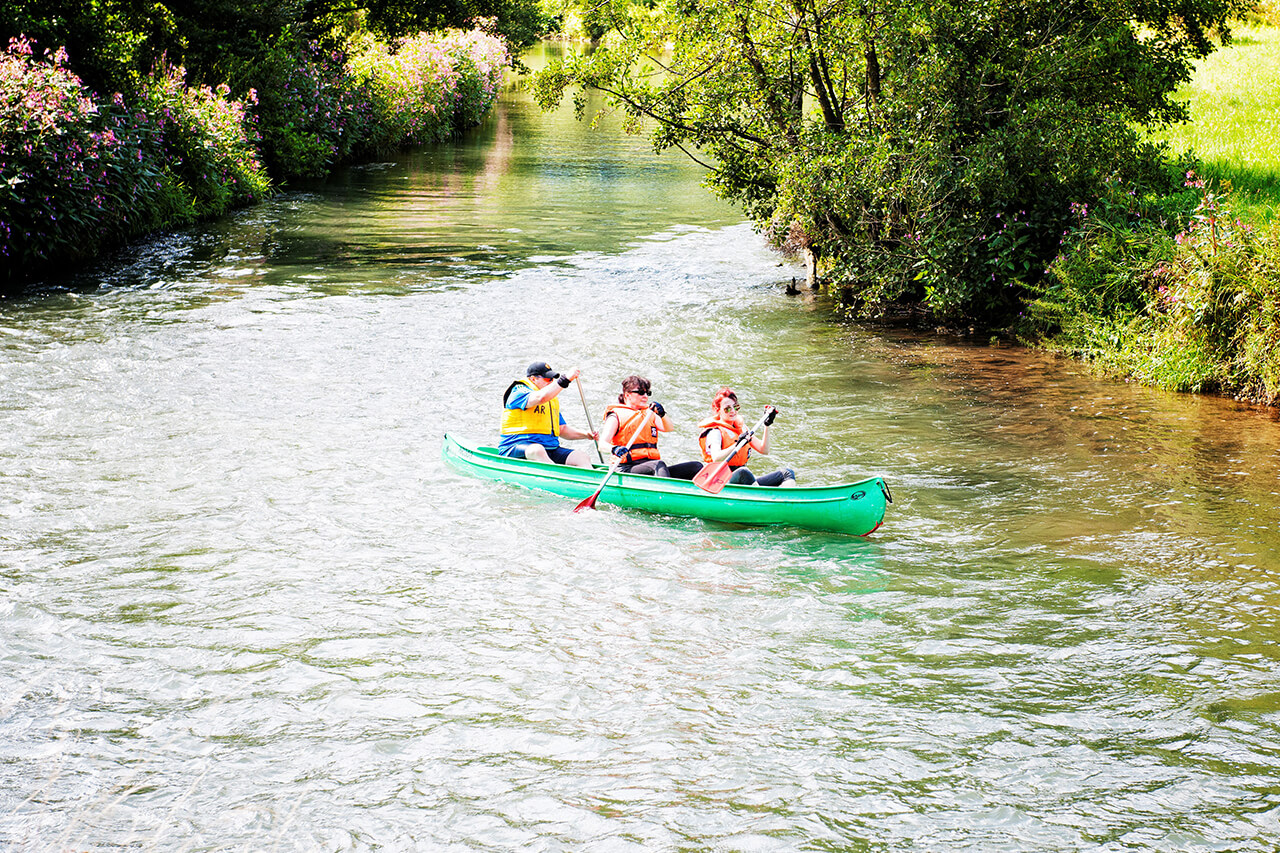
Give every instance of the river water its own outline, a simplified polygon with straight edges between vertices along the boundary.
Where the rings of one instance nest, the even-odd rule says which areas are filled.
[[[206,227],[156,240],[0,308],[0,850],[1275,851],[1280,838],[1280,423],[1261,410],[1109,382],[1047,354],[844,325],[820,301],[781,292],[798,268],[767,250],[735,212],[702,192],[695,164],[651,154],[643,140],[575,124],[570,108],[545,116],[513,90],[483,127],[464,141],[362,168]],[[441,463],[441,436],[493,437],[500,391],[535,358],[579,368],[595,422],[623,375],[645,373],[679,425],[666,455],[686,459],[713,389],[735,385],[748,411],[779,405],[773,451],[809,484],[883,475],[896,496],[883,528],[868,539],[662,518],[608,508],[575,516],[571,501],[468,478]],[[562,398],[569,423],[585,423],[575,391]]]

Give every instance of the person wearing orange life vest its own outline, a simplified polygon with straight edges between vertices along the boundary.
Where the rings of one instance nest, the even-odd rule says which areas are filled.
[[[558,397],[581,373],[576,368],[564,375],[553,371],[546,362],[540,361],[528,365],[525,379],[513,381],[503,394],[503,409],[500,430],[501,436],[498,448],[501,455],[541,462],[551,462],[578,467],[590,467],[591,458],[584,450],[574,450],[560,445],[560,438],[572,440],[595,439],[598,434],[584,432],[568,426],[560,413]]]
[[[769,427],[777,410],[766,406],[766,412],[774,415],[765,417],[763,426],[750,440],[735,447],[735,443],[747,428],[740,414],[740,406],[736,393],[730,388],[726,387],[719,390],[713,398],[711,417],[699,424],[699,442],[704,463],[709,464],[729,458],[729,466],[733,472],[729,480],[730,484],[792,487],[796,485],[794,471],[786,467],[757,478],[746,466],[752,450],[766,455],[769,451]]]
[[[693,461],[670,464],[662,460],[657,446],[659,433],[671,431],[672,425],[661,403],[649,401],[651,384],[646,378],[633,375],[623,380],[617,404],[610,406],[606,412],[597,440],[602,452],[620,460],[617,470],[621,472],[691,480],[703,468],[701,463]]]

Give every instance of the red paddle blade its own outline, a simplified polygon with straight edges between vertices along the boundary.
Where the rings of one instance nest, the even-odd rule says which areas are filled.
[[[694,477],[693,482],[705,491],[714,494],[721,492],[733,474],[727,463],[723,462],[712,466],[706,466]]]
[[[608,471],[595,492],[576,506],[573,512],[578,512],[584,509],[594,509],[599,496],[614,474],[617,470],[619,462],[615,462]]]

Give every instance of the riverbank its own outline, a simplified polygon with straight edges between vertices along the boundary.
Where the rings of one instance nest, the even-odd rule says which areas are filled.
[[[504,41],[479,29],[420,34],[391,45],[365,34],[342,53],[320,54],[314,50],[275,54],[268,74],[277,85],[236,98],[226,84],[215,87],[188,84],[184,68],[163,65],[127,95],[100,96],[69,67],[67,51],[14,38],[0,60],[0,289],[11,290],[42,274],[76,265],[146,233],[183,227],[262,200],[279,180],[321,177],[340,165],[403,148],[439,141],[478,123],[491,107],[510,58]]]
[[[1192,81],[1178,93],[1189,105],[1192,123],[1167,131],[1155,141],[1170,144],[1171,154],[1185,156],[1182,193],[1156,197],[1116,184],[1097,204],[1075,208],[1076,222],[1064,237],[1062,250],[1015,328],[1025,342],[1081,358],[1105,373],[1172,390],[1216,394],[1270,406],[1280,405],[1280,227],[1275,220],[1275,205],[1280,199],[1280,152],[1273,135],[1276,83],[1280,81],[1280,27],[1251,25],[1238,31],[1236,41],[1201,62]]]

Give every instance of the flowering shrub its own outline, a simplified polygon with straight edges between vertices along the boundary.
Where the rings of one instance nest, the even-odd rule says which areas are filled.
[[[162,168],[172,180],[187,191],[194,215],[203,217],[222,215],[230,209],[260,200],[270,189],[255,145],[257,135],[245,103],[230,98],[226,85],[215,89],[185,86],[183,69],[164,68],[143,83],[140,94],[142,112],[154,123]]]
[[[392,49],[369,38],[349,56],[340,52],[323,55],[290,39],[271,51],[254,73],[265,85],[242,100],[232,98],[228,87],[187,86],[183,69],[163,67],[142,82],[129,104],[118,94],[109,103],[98,97],[66,66],[67,56],[61,49],[39,55],[29,40],[15,38],[0,56],[0,259],[0,281],[24,278],[55,262],[70,263],[149,230],[186,224],[260,199],[270,190],[264,159],[283,178],[324,176],[334,165],[362,156],[438,141],[479,122],[494,101],[510,58],[502,40],[478,30],[406,38]]]
[[[503,78],[504,68],[512,62],[507,47],[503,41],[478,29],[468,33],[454,32],[445,38],[446,48],[456,59],[459,76],[454,96],[454,127],[460,130],[478,124],[496,100]]]
[[[253,75],[258,93],[258,107],[263,155],[273,173],[285,179],[323,177],[335,165],[350,159],[354,145],[368,134],[372,122],[368,95],[348,71],[345,54],[339,52],[323,53],[315,43],[287,42],[270,50]]]
[[[469,32],[421,33],[390,46],[367,34],[354,38],[346,51],[321,52],[317,46],[286,41],[270,51],[255,73],[263,153],[272,173],[284,179],[321,177],[337,165],[364,156],[378,156],[409,146],[436,143],[480,122],[496,98],[509,57],[505,42],[477,28]]]
[[[29,41],[15,38],[0,58],[0,252],[11,269],[34,266],[68,252],[79,253],[81,246],[95,247],[109,234],[127,231],[129,216],[145,216],[146,204],[138,204],[142,171],[135,153],[143,133],[115,106],[100,106],[75,75],[65,69],[65,53],[61,51],[37,58]]]
[[[140,104],[130,110],[118,95],[109,103],[100,101],[65,65],[67,55],[61,49],[38,57],[30,41],[15,38],[0,58],[0,253],[8,279],[21,277],[47,265],[90,257],[102,248],[163,225],[182,224],[197,216],[222,213],[231,205],[260,198],[268,186],[246,134],[243,106],[220,93],[182,88],[178,71],[154,81]]]
[[[365,95],[371,117],[367,136],[354,147],[369,154],[439,141],[479,122],[495,100],[509,56],[504,42],[478,29],[465,33],[454,31],[441,36],[425,33],[402,40],[393,48],[371,40],[354,53],[348,67],[356,84],[352,89]]]
[[[1104,198],[1098,209],[1076,206],[1077,227],[1064,236],[1064,250],[1050,269],[1051,276],[1040,298],[1028,304],[1028,327],[1055,347],[1082,355],[1111,370],[1154,385],[1182,391],[1212,391],[1273,404],[1280,400],[1280,225],[1257,231],[1231,215],[1225,192],[1217,192],[1193,172],[1187,172],[1182,193],[1167,198],[1163,217],[1134,198],[1128,208]]]
[[[1183,349],[1203,353],[1203,370],[1182,380],[1192,390],[1217,390],[1268,402],[1280,401],[1280,231],[1274,226],[1260,232],[1233,216],[1226,198],[1229,186],[1219,193],[1193,172],[1187,172],[1186,186],[1196,192],[1199,198],[1185,228],[1173,238],[1176,248],[1170,260],[1156,265],[1150,278],[1154,286],[1150,315],[1171,350]]]

